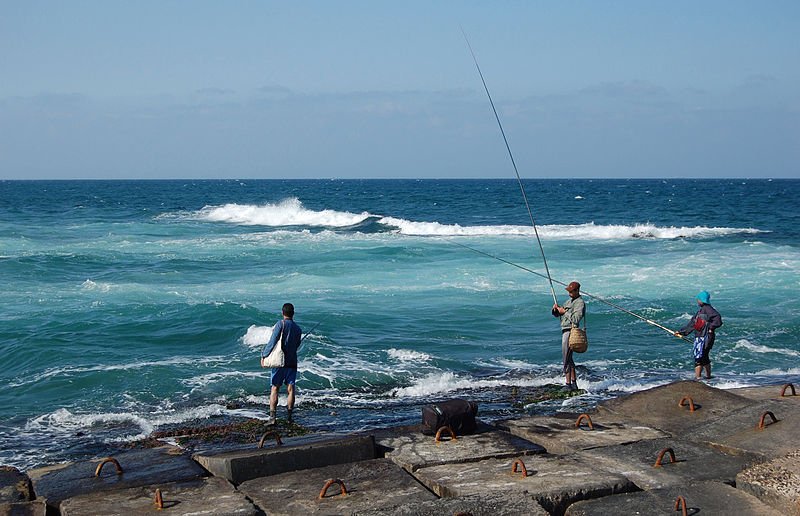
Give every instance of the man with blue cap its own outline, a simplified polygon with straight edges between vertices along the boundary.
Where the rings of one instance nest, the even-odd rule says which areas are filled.
[[[706,372],[705,379],[711,379],[711,365],[709,355],[715,340],[715,330],[724,324],[718,311],[710,305],[710,294],[704,290],[697,295],[696,299],[699,309],[686,326],[674,333],[675,337],[683,337],[694,331],[695,335],[694,342],[695,372],[695,379],[700,379],[704,367]]]

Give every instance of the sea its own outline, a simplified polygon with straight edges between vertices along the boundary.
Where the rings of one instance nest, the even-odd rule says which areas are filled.
[[[479,402],[479,418],[488,422],[531,414],[583,411],[606,399],[693,377],[692,345],[668,333],[684,325],[696,310],[695,295],[705,289],[724,321],[712,353],[713,377],[708,383],[722,389],[800,381],[800,179],[526,179],[521,182],[532,211],[529,215],[518,180],[512,179],[297,180],[0,181],[0,277],[2,281],[0,324],[0,463],[23,469],[92,457],[170,427],[267,416],[269,371],[259,368],[259,354],[286,301],[296,306],[295,320],[305,331],[298,372],[296,421],[318,432],[352,432],[418,423],[423,405],[457,397]],[[576,356],[581,396],[538,402],[515,401],[514,392],[562,382],[559,321],[550,314],[554,295],[560,304],[568,298],[562,284],[579,280],[587,302],[588,352]],[[285,390],[277,416],[285,415]]]

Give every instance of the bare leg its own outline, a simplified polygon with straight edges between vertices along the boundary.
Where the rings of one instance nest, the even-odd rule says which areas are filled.
[[[706,374],[706,378],[709,379],[712,377],[711,372],[711,365],[710,363],[705,366]]]
[[[270,412],[275,414],[277,407],[279,390],[279,386],[271,386],[270,401]]]
[[[290,411],[292,411],[295,403],[295,392],[294,385],[290,383],[287,387],[288,399],[287,404],[289,412]]]
[[[701,377],[702,366],[696,366],[695,369],[695,379],[700,379]]]

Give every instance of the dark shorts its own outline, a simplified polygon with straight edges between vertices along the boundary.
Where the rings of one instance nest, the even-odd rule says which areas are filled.
[[[270,385],[273,386],[279,387],[284,384],[289,385],[293,385],[296,383],[297,369],[282,367],[280,368],[273,368],[271,371]]]
[[[706,366],[710,364],[710,352],[713,347],[714,343],[714,335],[710,333],[708,341],[704,347],[702,357],[695,359],[695,366]]]

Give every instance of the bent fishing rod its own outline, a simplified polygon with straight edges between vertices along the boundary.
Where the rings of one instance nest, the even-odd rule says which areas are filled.
[[[552,281],[566,287],[566,283],[556,280],[552,280],[551,278],[529,268],[472,247],[449,239],[449,242],[487,257],[492,258],[543,278],[550,279],[552,288]],[[619,310],[667,332],[674,336],[676,332],[656,322],[642,316],[604,299],[581,290],[581,294]],[[692,343],[693,341],[684,336],[680,336],[684,341]]]
[[[485,90],[497,122],[515,173],[534,231],[539,247],[549,283],[554,303],[556,305],[558,304],[552,280],[542,244],[534,217],[519,173],[504,130],[487,85],[474,52],[462,26],[461,30],[469,49]]]

